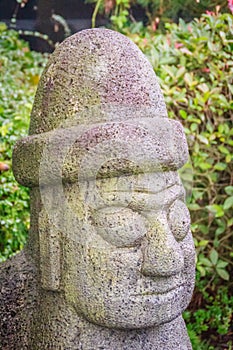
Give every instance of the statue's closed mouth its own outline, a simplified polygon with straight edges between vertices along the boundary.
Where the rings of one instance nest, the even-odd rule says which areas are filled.
[[[172,298],[177,294],[175,293],[179,293],[183,291],[184,287],[183,285],[179,285],[169,290],[163,292],[159,292],[155,291],[154,292],[150,291],[146,292],[148,291],[143,292],[140,294],[130,295],[133,297],[153,297],[153,301],[159,303],[163,303],[167,300]]]

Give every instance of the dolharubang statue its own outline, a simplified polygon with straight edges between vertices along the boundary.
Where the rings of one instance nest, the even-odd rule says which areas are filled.
[[[31,117],[29,136],[17,142],[13,153],[13,167],[15,176],[19,183],[30,188],[31,223],[28,243],[22,252],[0,265],[0,342],[2,350],[131,350],[190,350],[191,346],[183,319],[182,314],[190,301],[193,289],[195,268],[195,254],[190,228],[190,216],[185,204],[185,192],[177,172],[187,161],[188,151],[181,123],[168,119],[163,97],[151,65],[137,47],[126,37],[116,32],[104,29],[92,29],[80,32],[66,39],[52,54],[40,81]]]

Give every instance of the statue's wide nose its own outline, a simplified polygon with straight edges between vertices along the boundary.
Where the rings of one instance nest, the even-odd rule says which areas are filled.
[[[184,260],[183,253],[180,246],[179,242],[177,242],[172,233],[167,220],[167,216],[166,212],[159,212],[159,213],[148,216],[148,219],[150,223],[150,227],[146,235],[145,240],[145,244],[143,248],[143,253],[144,257],[142,267],[142,273],[147,276],[168,276],[177,274],[181,272],[184,266]]]

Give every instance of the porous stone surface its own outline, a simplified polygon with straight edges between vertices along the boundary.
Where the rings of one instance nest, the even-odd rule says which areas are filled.
[[[124,112],[123,119],[134,118],[129,107],[133,107],[134,111],[139,110],[139,116],[142,117],[140,106],[144,106],[146,116],[155,115],[162,117],[167,116],[166,108],[162,94],[152,67],[137,46],[127,38],[116,32],[109,30],[96,29],[94,30],[85,30],[65,40],[56,50],[46,68],[39,84],[38,90],[31,117],[30,134],[36,134],[49,131],[64,125],[66,119],[70,122],[74,119],[75,124],[87,124],[112,120],[116,121],[115,111],[117,106],[118,113],[122,108]],[[92,113],[95,107],[98,113]]]
[[[190,350],[191,346],[181,314],[190,301],[194,285],[195,255],[190,228],[190,217],[185,202],[185,192],[177,171],[188,159],[187,145],[181,123],[168,119],[162,94],[152,67],[140,51],[128,38],[114,31],[103,29],[93,29],[80,32],[66,39],[55,51],[50,59],[39,84],[32,113],[29,136],[17,142],[13,154],[13,166],[16,179],[22,184],[30,188],[31,198],[31,223],[28,243],[22,252],[0,266],[0,343],[3,350],[45,349],[96,350]]]

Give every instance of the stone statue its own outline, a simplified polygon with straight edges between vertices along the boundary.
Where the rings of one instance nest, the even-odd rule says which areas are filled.
[[[189,213],[184,203],[185,192],[177,172],[187,160],[188,154],[186,141],[181,124],[168,118],[162,94],[152,67],[137,47],[128,38],[114,31],[103,29],[90,29],[78,33],[65,40],[52,54],[40,81],[32,112],[29,136],[17,142],[13,153],[13,171],[18,182],[30,188],[31,222],[28,244],[23,251],[0,266],[0,342],[2,350],[46,349],[85,350],[189,350],[191,346],[181,314],[190,301],[194,285],[195,263],[194,247],[191,234]]]

